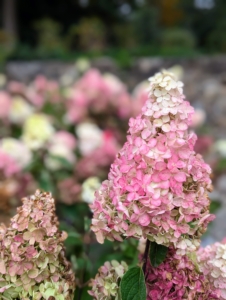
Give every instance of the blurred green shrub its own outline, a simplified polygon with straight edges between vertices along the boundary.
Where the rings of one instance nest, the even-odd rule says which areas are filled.
[[[104,25],[101,20],[95,17],[91,17],[93,18],[82,18],[78,24],[76,25],[72,25],[69,30],[66,38],[68,47],[71,49],[78,48],[81,50],[90,51],[100,51],[104,49],[106,45],[106,31]]]
[[[54,56],[52,57],[57,56],[61,53],[65,51],[64,43],[62,38],[61,37],[61,32],[62,28],[60,24],[50,19],[46,18],[41,20],[34,23],[34,28],[37,32],[38,36],[37,37],[37,47],[36,52],[39,57]]]
[[[5,30],[0,29],[0,64],[3,63],[12,52],[15,46],[15,40],[11,35],[4,31]]]
[[[134,13],[132,17],[131,23],[132,23],[134,30],[135,39],[136,39],[138,45],[147,45],[154,44],[159,42],[160,31],[159,22],[159,12],[156,7],[148,5],[144,6]]]
[[[192,32],[188,30],[184,29],[176,28],[172,28],[170,29],[166,29],[162,31],[161,38],[161,46],[170,52],[173,51],[177,52],[184,51],[189,52],[189,51],[194,49],[195,47],[195,38]]]
[[[125,48],[130,48],[136,46],[137,38],[134,31],[134,27],[133,24],[129,23],[124,23],[126,24],[118,24],[114,25],[113,30],[114,37],[116,42],[117,46]]]
[[[225,35],[226,31],[226,19],[224,19],[219,21],[215,29],[211,32],[210,33],[207,40],[207,44],[209,49],[216,52],[226,52],[226,39]]]

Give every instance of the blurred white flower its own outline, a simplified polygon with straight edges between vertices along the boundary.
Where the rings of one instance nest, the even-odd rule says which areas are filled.
[[[87,155],[91,153],[97,148],[98,148],[103,144],[103,140],[104,138],[103,133],[96,124],[90,123],[82,123],[78,125],[76,129],[76,133],[79,139],[78,144],[80,150],[83,155]]]
[[[89,60],[85,58],[80,58],[76,61],[75,65],[76,69],[81,73],[83,73],[87,71],[89,69],[90,69],[91,66]]]
[[[0,142],[0,149],[4,152],[11,156],[16,162],[22,169],[29,165],[32,159],[32,154],[30,150],[23,142],[18,140],[14,138],[3,138]]]
[[[146,80],[144,81],[143,81],[136,85],[134,89],[133,90],[132,95],[134,99],[136,99],[140,97],[140,95],[145,93],[147,98],[148,96],[148,95],[150,88],[150,83]]]
[[[50,122],[48,116],[47,116],[43,114],[37,114],[39,113],[31,115],[24,123],[23,130],[22,139],[29,148],[33,150],[36,150],[43,147],[45,144],[51,137],[54,133],[55,132],[54,128]]]
[[[17,97],[13,97],[11,101],[11,105],[9,114],[9,118],[12,123],[20,124],[21,123],[25,121],[33,112],[33,107],[23,98],[19,96],[15,96]]]
[[[217,141],[216,141],[213,147],[214,147],[215,151],[217,151],[222,157],[226,157],[226,139],[221,139]]]
[[[196,108],[192,118],[192,122],[191,126],[194,127],[199,127],[203,125],[206,119],[206,114],[204,110],[200,108]]]
[[[0,88],[4,86],[5,85],[7,80],[6,81],[6,76],[4,74],[0,73]]]
[[[175,65],[171,67],[166,71],[172,72],[175,76],[177,80],[181,80],[182,79],[184,74],[184,70],[182,66],[179,65]]]
[[[46,157],[45,158],[45,164],[47,168],[53,171],[59,170],[63,168],[61,167],[64,167],[64,162],[59,159],[62,159],[71,164],[72,165],[76,162],[76,158],[73,152],[63,144],[54,144],[48,148],[48,153]]]
[[[94,194],[97,189],[101,186],[101,183],[98,177],[89,177],[89,178],[85,180],[82,186],[82,194],[81,194],[83,201],[89,204],[92,204],[94,200]]]

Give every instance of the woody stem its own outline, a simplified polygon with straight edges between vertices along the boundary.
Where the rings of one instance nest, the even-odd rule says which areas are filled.
[[[150,241],[147,239],[146,243],[145,250],[142,261],[143,261],[143,267],[142,267],[144,275],[145,277],[147,262],[148,262],[148,258],[150,245]]]

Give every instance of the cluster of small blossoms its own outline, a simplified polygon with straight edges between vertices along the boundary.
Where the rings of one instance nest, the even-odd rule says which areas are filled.
[[[147,280],[146,278],[147,286],[147,300],[181,300],[185,299],[192,300],[205,300],[220,299],[219,293],[198,269],[198,266],[190,259],[185,255],[181,256],[177,256],[176,251],[172,248],[168,250],[168,254],[165,261],[156,268],[154,268],[148,263]]]
[[[32,299],[37,300],[44,299],[67,300],[73,299],[73,293],[75,288],[74,283],[75,282],[73,273],[64,255],[64,249],[63,242],[66,237],[66,233],[58,231],[58,221],[55,212],[54,200],[49,193],[42,193],[38,191],[34,195],[29,198],[22,198],[23,205],[18,209],[18,213],[12,218],[9,228],[0,227],[0,292],[3,298],[0,299]]]
[[[95,278],[91,280],[90,285],[93,289],[88,293],[94,298],[92,299],[103,300],[119,300],[120,298],[118,293],[119,291],[119,281],[123,276],[128,269],[127,263],[123,262],[122,261],[120,265],[117,261],[114,260],[110,262],[105,262],[105,264],[99,268],[98,273]]]
[[[220,295],[220,299],[226,299],[226,241],[221,242],[223,243],[216,243],[205,248],[200,248],[197,254],[198,261],[199,263],[200,269],[209,281],[215,288],[219,289]]]
[[[191,122],[194,110],[184,98],[182,86],[182,82],[176,80],[173,74],[166,71],[156,74],[151,80],[149,98],[142,109],[142,113],[135,118],[130,119],[129,126],[129,134],[126,142],[113,163],[107,181],[103,182],[101,188],[96,193],[95,200],[91,208],[94,213],[92,224],[92,229],[95,233],[99,242],[103,243],[104,239],[123,241],[126,237],[145,238],[167,246],[173,245],[177,249],[177,254],[195,250],[200,244],[199,238],[205,232],[207,225],[213,218],[209,211],[209,201],[207,193],[211,186],[210,174],[211,170],[209,166],[205,164],[201,156],[194,151],[194,146],[196,139],[196,134],[188,132],[188,127]]]

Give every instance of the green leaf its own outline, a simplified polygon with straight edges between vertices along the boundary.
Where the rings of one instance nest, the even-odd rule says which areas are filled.
[[[61,164],[63,168],[67,169],[72,170],[74,166],[75,165],[71,163],[65,158],[60,156],[52,155],[51,154],[51,158],[55,160]]]
[[[67,240],[66,238],[65,243],[66,247],[69,246],[74,246],[81,245],[82,243],[82,239],[81,235],[75,232],[69,232],[68,235]]]
[[[165,260],[168,250],[168,248],[166,246],[160,245],[155,242],[151,242],[150,253],[150,258],[151,264],[153,267],[157,267]]]
[[[85,216],[84,219],[84,228],[85,232],[88,232],[90,229],[91,223],[91,219]]]
[[[40,175],[40,177],[38,181],[39,181],[39,185],[41,189],[47,192],[54,192],[54,185],[53,183],[50,175],[47,171],[43,170]]]
[[[124,300],[146,300],[146,291],[145,278],[143,272],[143,270],[139,267],[133,267],[128,270],[123,277],[120,284],[120,289],[121,299]]]
[[[221,202],[218,200],[211,200],[210,205],[210,213],[212,213],[212,214],[216,212],[217,210],[221,208]]]
[[[197,272],[200,273],[200,271],[197,257],[196,252],[188,252],[187,255],[193,263]]]

